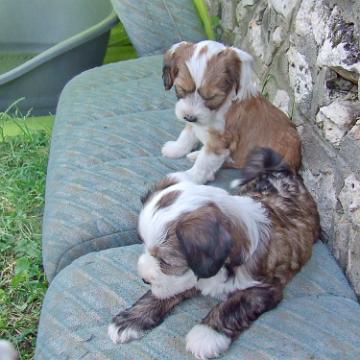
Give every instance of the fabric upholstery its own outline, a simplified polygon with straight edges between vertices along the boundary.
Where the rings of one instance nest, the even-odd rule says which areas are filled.
[[[203,318],[216,302],[211,298],[199,296],[181,304],[167,317],[163,323],[140,340],[123,345],[114,345],[107,335],[107,326],[112,317],[121,310],[128,307],[149,289],[141,281],[136,272],[137,259],[142,250],[142,245],[133,245],[114,249],[101,251],[83,256],[61,271],[52,283],[46,296],[42,311],[37,341],[36,360],[77,359],[112,359],[120,360],[167,359],[176,360],[193,358],[185,350],[185,335],[193,326]],[[303,359],[333,359],[352,360],[360,358],[360,307],[344,276],[324,244],[318,242],[313,249],[313,256],[309,262],[287,287],[284,301],[274,310],[263,315],[246,331],[235,342],[222,359],[238,360]]]
[[[49,281],[64,267],[80,256],[93,251],[129,244],[136,242],[136,220],[140,204],[139,197],[155,181],[160,179],[168,173],[189,168],[192,164],[185,159],[175,160],[165,159],[161,154],[161,147],[166,140],[176,139],[183,126],[174,116],[174,96],[172,92],[164,92],[161,80],[161,57],[154,56],[104,66],[84,73],[72,80],[63,91],[59,103],[53,133],[47,174],[45,206],[43,225],[43,263]],[[225,170],[218,176],[217,183],[225,188],[238,172],[234,170]]]
[[[125,235],[127,230],[134,227],[139,194],[151,180],[166,174],[177,162],[165,163],[163,167],[149,167],[150,175],[141,177],[145,157],[151,156],[153,164],[159,164],[159,136],[174,137],[178,125],[171,115],[172,111],[160,112],[173,106],[173,95],[162,90],[160,73],[161,57],[157,56],[112,64],[88,71],[71,80],[61,94],[54,126],[47,175],[45,204],[43,226],[43,253],[44,267],[49,280],[62,268],[80,255],[92,251],[131,242]],[[170,121],[163,121],[163,134],[157,134],[150,122],[158,122],[161,117]],[[138,182],[131,176],[132,172],[139,173]],[[149,118],[149,126],[144,127],[145,120]],[[118,241],[119,232],[124,232],[123,237]],[[136,161],[131,161],[135,158],[143,158]]]
[[[113,7],[121,21],[124,25],[128,35],[139,56],[161,53],[175,43],[185,40],[195,42],[206,39],[206,37],[192,0],[112,0]]]
[[[160,149],[165,141],[175,139],[182,127],[174,115],[174,94],[163,90],[161,79],[161,54],[104,66],[87,71],[70,81],[61,94],[54,127],[47,176],[43,231],[43,257],[46,274],[51,282],[41,313],[35,359],[39,360],[76,359],[95,360],[192,359],[191,355],[185,352],[185,334],[214,306],[214,300],[206,297],[197,297],[178,306],[163,323],[140,340],[126,345],[113,345],[107,335],[107,326],[113,315],[129,306],[148,289],[136,275],[136,263],[143,246],[137,244],[136,223],[140,203],[139,198],[148,186],[170,172],[187,169],[191,165],[186,159],[170,160],[161,156]],[[274,310],[265,314],[240,336],[222,359],[266,360],[311,359],[359,359],[360,310],[354,294],[341,271],[325,246],[319,243],[314,246],[313,258],[286,288],[284,301]],[[140,56],[158,53],[182,40],[199,41],[204,35],[191,0],[112,0],[114,6]],[[218,174],[215,184],[226,188],[231,180],[239,174],[236,170],[223,170]]]

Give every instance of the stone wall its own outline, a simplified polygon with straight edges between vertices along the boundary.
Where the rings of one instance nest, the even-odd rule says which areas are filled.
[[[333,1],[329,0],[207,0],[210,14],[221,19],[221,25],[215,30],[219,37],[225,43],[234,45],[250,52],[254,57],[254,67],[264,94],[290,116],[297,126],[303,141],[303,166],[302,173],[306,184],[317,201],[326,241],[360,297],[360,104],[359,100],[360,46],[360,1],[356,0]]]

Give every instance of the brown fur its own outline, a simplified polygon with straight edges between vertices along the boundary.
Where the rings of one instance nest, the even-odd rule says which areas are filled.
[[[166,177],[154,184],[145,194],[141,196],[141,203],[144,205],[157,193],[160,191],[165,189],[177,183],[177,180],[174,179],[170,177]]]
[[[175,78],[178,76],[180,67],[183,73],[185,71],[189,72],[184,62],[192,56],[193,52],[193,44],[189,42],[184,42],[178,46],[175,51],[168,50],[164,55],[163,60],[163,76],[162,74],[165,89],[168,90],[173,86]]]
[[[234,86],[237,92],[239,89],[239,82],[241,62],[232,50],[227,49],[209,59],[205,73],[202,85],[198,90],[200,95],[205,99],[205,104],[209,109],[214,110],[218,109],[224,102]]]
[[[205,246],[211,256],[210,261],[214,261],[215,257],[219,257],[223,253],[229,267],[235,267],[241,265],[247,257],[250,246],[249,240],[243,227],[237,225],[230,221],[214,203],[208,203],[193,211],[182,215],[177,220],[177,239],[183,238],[182,241],[189,245],[188,254],[189,258],[195,259],[195,268],[199,265],[202,254],[202,250]],[[226,252],[227,243],[221,240],[225,233],[231,240],[231,245]],[[211,238],[215,245],[212,249],[209,243]],[[217,228],[218,225],[224,234],[220,236],[221,232]],[[221,266],[216,269],[217,273]],[[196,269],[192,270],[196,273]]]
[[[217,331],[224,334],[233,340],[238,336],[240,332],[248,328],[254,320],[256,320],[261,314],[274,308],[282,299],[283,295],[281,287],[274,285],[270,286],[256,287],[235,291],[224,301],[215,306],[202,321],[202,323],[207,325]]]
[[[312,246],[320,234],[319,217],[315,202],[303,184],[301,178],[291,173],[290,169],[282,163],[278,163],[269,174],[260,170],[256,176],[256,169],[245,169],[245,175],[250,174],[250,178],[243,180],[247,183],[237,191],[242,195],[247,195],[262,203],[266,208],[270,217],[272,226],[270,239],[264,246],[260,246],[244,265],[253,278],[261,282],[260,286],[234,291],[225,301],[214,307],[204,319],[203,323],[233,339],[235,338],[263,313],[275,307],[282,299],[284,287],[309,259],[311,255]],[[264,162],[264,153],[252,153],[252,166],[261,166],[256,161]],[[268,169],[274,165],[270,163]]]
[[[161,245],[157,245],[150,249],[150,254],[156,258],[159,262],[160,267],[164,274],[171,275],[180,275],[188,270],[188,265],[183,255],[182,250],[180,244],[176,235],[176,231],[177,221],[173,221],[167,225],[168,227],[165,241]]]
[[[283,112],[274,106],[266,99],[262,95],[258,95],[247,100],[234,102],[225,116],[225,132],[220,132],[213,129],[209,130],[210,137],[207,146],[209,152],[222,153],[225,149],[229,149],[233,161],[225,164],[229,167],[241,168],[245,165],[245,161],[250,152],[257,147],[265,147],[270,148],[280,154],[293,170],[297,171],[299,169],[301,160],[301,144],[299,136],[294,126]]]
[[[284,176],[284,178],[272,178],[269,182],[269,189],[261,189],[260,191],[256,189],[256,180],[240,189],[240,192],[250,196],[259,201],[266,207],[272,224],[271,237],[267,247],[265,251],[260,249],[256,251],[248,265],[250,271],[254,278],[260,281],[272,284],[279,283],[284,286],[301,268],[310,258],[313,243],[319,238],[320,234],[319,216],[315,202],[303,184],[300,178]]]
[[[156,205],[157,209],[165,208],[170,206],[174,203],[181,193],[181,191],[171,191],[160,198]]]
[[[150,290],[146,293],[134,304],[129,308],[121,312],[112,319],[112,323],[118,327],[118,331],[120,332],[130,326],[140,332],[142,332],[154,328],[160,324],[168,313],[178,304],[184,300],[189,298],[195,295],[197,291],[195,289],[191,289],[168,299],[159,299],[154,296]]]

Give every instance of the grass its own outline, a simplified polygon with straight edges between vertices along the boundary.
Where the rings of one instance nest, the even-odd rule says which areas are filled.
[[[137,54],[130,41],[126,33],[124,28],[119,24],[113,28],[111,32],[109,41],[107,49],[103,63],[106,64],[122,60],[132,59],[137,57]]]
[[[32,117],[30,112],[24,116],[14,110],[16,103],[7,111],[0,114],[0,338],[4,338],[13,342],[19,350],[21,360],[28,360],[33,359],[36,340],[37,329],[41,306],[48,285],[43,270],[41,252],[41,228],[44,200],[46,169],[47,165],[50,137],[54,116]],[[132,47],[121,25],[117,25],[112,30],[104,62],[107,63],[136,57],[136,52]]]
[[[207,7],[204,0],[193,0],[193,3],[200,19],[204,28],[204,30],[208,38],[212,40],[215,40],[214,25],[214,19],[209,16],[208,12]]]
[[[21,125],[22,131],[21,135],[8,137],[4,135],[3,129],[4,117],[9,121],[8,115],[0,114],[0,241],[0,338],[7,338],[17,345],[21,355],[21,359],[32,359],[40,308],[47,284],[42,268],[41,251],[41,224],[44,199],[44,190],[50,132],[42,130],[33,132],[24,124]]]

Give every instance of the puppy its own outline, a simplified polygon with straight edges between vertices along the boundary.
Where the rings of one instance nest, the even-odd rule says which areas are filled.
[[[177,304],[199,292],[218,298],[222,301],[212,309],[204,319],[189,332],[186,338],[186,349],[200,359],[206,359],[216,357],[227,350],[233,340],[263,313],[275,307],[282,299],[284,287],[310,258],[313,244],[319,236],[319,217],[315,203],[299,176],[295,175],[279,155],[269,149],[262,149],[251,152],[243,172],[242,182],[238,186],[237,195],[231,195],[220,188],[183,181],[178,182],[169,176],[159,183],[143,198],[143,207],[139,216],[138,231],[146,249],[138,261],[138,272],[145,282],[151,284],[151,289],[131,307],[114,317],[108,332],[114,343],[123,343],[142,337],[146,331],[160,324],[164,318]]]
[[[185,172],[189,180],[201,184],[214,179],[215,173],[224,165],[236,168],[243,167],[247,156],[254,147],[268,147],[282,155],[291,168],[296,171],[300,167],[301,155],[301,146],[298,134],[294,126],[283,112],[274,106],[259,93],[253,80],[252,57],[247,53],[234,47],[226,47],[220,43],[212,41],[203,41],[196,44],[183,42],[174,45],[164,54],[163,69],[163,80],[165,89],[169,90],[174,86],[178,100],[176,104],[175,111],[177,118],[185,122],[185,127],[176,141],[169,141],[162,147],[162,155],[171,158],[177,158],[187,155],[189,159],[195,162],[192,168]],[[199,142],[204,144],[200,151],[190,152],[197,147]]]

